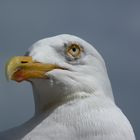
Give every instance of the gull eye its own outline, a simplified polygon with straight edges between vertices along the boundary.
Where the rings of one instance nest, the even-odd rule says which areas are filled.
[[[67,52],[68,55],[76,58],[79,57],[80,57],[81,51],[81,47],[80,46],[76,44],[72,44],[72,45],[68,47]]]

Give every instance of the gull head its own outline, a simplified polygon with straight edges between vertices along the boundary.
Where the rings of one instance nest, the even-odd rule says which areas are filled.
[[[6,67],[7,74],[9,78],[18,82],[24,81],[24,80],[28,81],[32,83],[34,92],[37,96],[34,98],[42,98],[42,102],[47,102],[56,98],[61,98],[71,96],[77,96],[78,94],[81,96],[102,96],[107,97],[113,100],[112,90],[106,69],[105,63],[102,57],[96,49],[92,45],[80,38],[75,36],[66,34],[56,36],[47,38],[38,41],[31,46],[24,56],[18,56],[11,58]]]

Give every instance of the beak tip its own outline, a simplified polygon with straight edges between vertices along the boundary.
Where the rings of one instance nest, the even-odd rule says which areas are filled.
[[[10,82],[9,81],[11,80],[11,76],[6,72],[5,73],[6,81]]]
[[[5,65],[5,76],[7,80],[8,81],[12,80],[12,76],[15,71],[15,69],[17,65],[17,57],[14,57],[10,59]]]

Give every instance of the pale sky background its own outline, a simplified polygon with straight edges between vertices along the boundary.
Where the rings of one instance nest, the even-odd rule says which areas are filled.
[[[34,106],[32,94],[32,89],[30,84],[26,82],[19,84],[13,81],[6,81],[5,74],[5,64],[11,56],[18,55],[23,55],[29,46],[39,39],[65,33],[76,35],[84,39],[94,45],[99,52],[101,53],[105,60],[107,65],[109,75],[112,85],[116,102],[126,115],[130,121],[134,129],[137,139],[140,139],[140,67],[140,1],[120,0],[48,0],[26,0],[22,1],[18,0],[0,0],[0,131],[16,126],[26,121],[31,118],[34,112]]]

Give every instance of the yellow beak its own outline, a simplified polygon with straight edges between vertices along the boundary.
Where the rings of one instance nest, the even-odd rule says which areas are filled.
[[[54,69],[64,69],[56,65],[52,64],[45,64],[34,61],[33,61],[31,56],[17,56],[12,58],[11,58],[6,66],[6,74],[8,78],[9,79],[14,80],[18,82],[20,82],[24,80],[28,80],[32,78],[48,78],[46,74],[45,76],[45,73]]]

